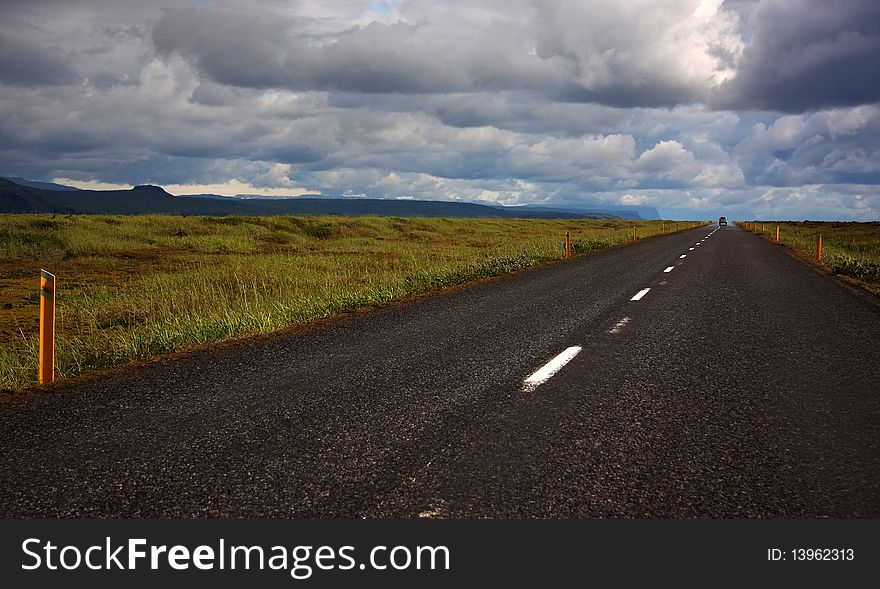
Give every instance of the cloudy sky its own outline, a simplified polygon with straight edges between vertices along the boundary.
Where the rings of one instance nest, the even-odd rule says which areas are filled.
[[[710,217],[877,220],[880,216],[880,8],[878,0],[520,0],[1,0],[0,5],[0,174],[94,186],[160,184],[173,193],[351,194],[388,198],[456,199],[516,204],[553,202],[655,206],[666,218]]]

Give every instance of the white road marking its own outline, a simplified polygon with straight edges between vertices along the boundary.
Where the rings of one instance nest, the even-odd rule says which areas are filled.
[[[684,254],[680,256],[680,259],[682,259],[686,257],[686,254]]]
[[[662,285],[666,285],[668,281],[663,280],[665,281],[661,281],[657,284]]]
[[[641,290],[638,293],[629,300],[633,301],[637,301],[644,297],[651,289],[650,288],[646,288]]]
[[[630,321],[630,317],[625,317],[615,324],[614,327],[607,332],[613,334],[619,333],[624,326]]]
[[[689,251],[693,251],[694,249],[694,247],[690,247],[689,250]]]
[[[666,273],[671,272],[674,268],[674,266],[669,266],[671,267],[668,267],[662,272]]]
[[[574,358],[582,349],[580,346],[572,346],[562,352],[541,368],[526,379],[523,384],[523,392],[531,392],[549,379],[557,372]]]

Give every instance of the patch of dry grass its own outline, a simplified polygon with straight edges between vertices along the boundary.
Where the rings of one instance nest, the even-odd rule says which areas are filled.
[[[780,242],[806,257],[815,258],[817,250],[819,234],[823,237],[823,247],[821,265],[830,272],[855,280],[868,290],[880,294],[880,222],[821,222],[815,221],[793,222],[768,222],[753,221],[737,223],[743,228],[775,241],[776,226],[780,226]]]

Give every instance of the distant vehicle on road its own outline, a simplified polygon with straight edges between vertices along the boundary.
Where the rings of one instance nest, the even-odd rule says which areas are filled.
[[[727,218],[723,216],[719,218],[719,223],[718,221],[719,226],[726,226],[727,224]]]

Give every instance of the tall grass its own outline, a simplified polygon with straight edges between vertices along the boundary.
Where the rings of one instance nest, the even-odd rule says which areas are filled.
[[[143,217],[8,215],[0,217],[0,303],[4,307],[0,324],[0,389],[13,390],[34,382],[37,374],[36,277],[41,266],[58,276],[56,374],[61,378],[207,343],[274,330],[532,266],[561,257],[565,230],[571,231],[573,253],[587,253],[631,241],[634,224],[641,239],[661,233],[661,221],[608,221],[307,217]],[[667,231],[688,228],[692,224],[667,222]]]
[[[780,228],[780,242],[810,257],[816,257],[818,243],[818,236],[822,236],[823,242],[821,263],[831,272],[856,279],[870,290],[880,293],[880,222],[859,223],[855,222],[827,222],[806,221],[802,222],[746,222],[738,223],[741,227],[774,240],[777,224]]]

